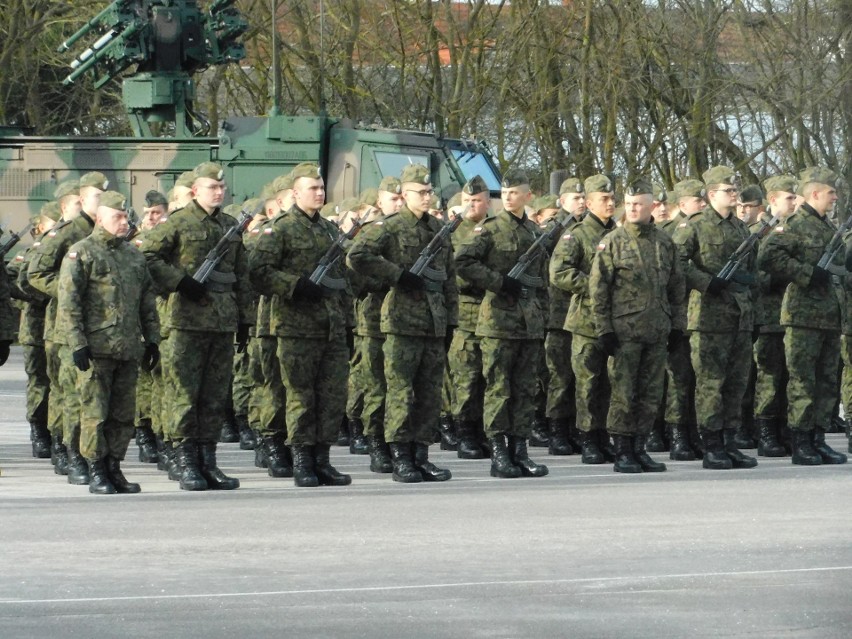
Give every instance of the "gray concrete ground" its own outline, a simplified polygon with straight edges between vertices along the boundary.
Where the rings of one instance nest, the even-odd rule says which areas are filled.
[[[697,462],[669,463],[669,473],[620,476],[606,466],[583,466],[576,456],[554,458],[533,450],[552,472],[543,479],[498,480],[488,477],[488,461],[464,462],[433,447],[432,459],[453,470],[454,479],[446,484],[405,486],[368,471],[367,459],[334,449],[334,462],[354,477],[351,488],[295,489],[291,480],[274,480],[253,466],[251,454],[233,444],[220,446],[222,466],[243,481],[240,491],[184,494],[152,466],[128,459],[127,476],[143,485],[141,495],[97,497],[53,474],[49,461],[31,458],[24,415],[24,375],[19,349],[0,373],[0,637],[132,637],[136,638],[301,637],[849,637],[852,632],[852,546],[850,542],[852,466],[807,468],[791,466],[789,459],[761,460],[757,470],[705,472]],[[842,435],[829,435],[831,444],[846,449]]]

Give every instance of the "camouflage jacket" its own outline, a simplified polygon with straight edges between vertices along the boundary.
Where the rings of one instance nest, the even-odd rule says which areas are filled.
[[[623,226],[614,230],[599,242],[597,255],[593,261],[589,282],[591,306],[598,335],[614,332],[621,341],[653,343],[666,340],[671,329],[684,331],[686,327],[685,298],[685,283],[673,242],[667,234],[652,224],[637,224],[625,222]]]
[[[271,331],[271,308],[277,301],[255,290],[257,296],[257,300],[254,318],[254,334],[258,337],[275,337]],[[279,213],[275,217],[266,220],[252,229],[247,234],[247,238],[244,243],[250,255],[264,229],[268,228],[284,213]]]
[[[12,304],[11,297],[11,287],[8,274],[2,259],[0,259],[0,341],[13,341],[15,333],[15,310]]]
[[[787,282],[781,278],[774,278],[764,269],[759,267],[757,276],[758,286],[755,302],[755,325],[759,327],[760,333],[784,333],[784,328],[780,323],[781,306]],[[759,230],[762,221],[758,221],[749,226],[749,231],[753,233]],[[764,220],[769,221],[772,217],[764,215]]]
[[[381,328],[382,305],[390,287],[385,283],[375,278],[366,276],[347,267],[347,272],[355,294],[354,304],[355,322],[355,334],[363,337],[382,338],[384,335]],[[365,225],[358,234],[363,234],[375,232],[374,221]]]
[[[18,340],[20,344],[31,346],[44,346],[44,335],[46,307],[50,298],[31,286],[28,281],[27,274],[30,263],[40,245],[40,238],[32,246],[17,253],[14,259],[17,275],[15,283],[21,293],[27,298],[23,305],[19,325]]]
[[[655,224],[657,228],[665,232],[671,238],[680,224],[689,220],[689,219],[682,211],[678,210],[676,214],[669,219]]]
[[[114,236],[97,226],[91,235],[71,246],[64,257],[60,272],[57,322],[66,328],[68,344],[73,352],[88,346],[95,357],[123,360],[140,359],[143,351],[143,342],[158,344],[160,340],[159,325],[153,285],[143,255],[121,237]]]
[[[156,298],[156,305],[160,326],[160,330],[161,340],[166,338],[168,334],[165,324],[167,317],[168,300],[170,292],[156,284],[152,279],[152,285]],[[153,229],[142,229],[136,231],[129,241],[132,246],[135,246],[141,253],[145,235]]]
[[[183,277],[193,275],[235,220],[218,209],[209,215],[193,200],[185,207],[176,211],[164,222],[145,233],[141,249],[147,260],[149,270],[157,287],[171,293],[167,302],[164,328],[224,333],[236,331],[238,324],[251,323],[251,289],[248,279],[246,254],[239,237],[233,241],[233,247],[215,269],[221,279],[235,279],[229,291],[218,285],[215,290],[208,286],[207,296],[199,304],[174,291]]]
[[[821,216],[805,203],[801,208],[784,222],[779,223],[763,241],[759,255],[759,266],[772,277],[789,282],[782,302],[780,318],[781,325],[836,331],[841,330],[842,310],[845,306],[845,294],[837,276],[833,276],[828,287],[810,287],[809,283],[814,269],[836,229],[830,220]],[[841,251],[835,257],[832,266],[845,272],[845,253]]]
[[[505,210],[501,210],[495,217],[487,219],[474,228],[472,234],[456,253],[456,260],[459,273],[464,279],[486,290],[479,312],[476,336],[506,339],[542,339],[544,334],[547,276],[547,253],[543,249],[540,255],[534,257],[525,275],[541,278],[545,284],[540,288],[528,287],[526,296],[516,299],[501,291],[504,278],[541,233],[540,229],[525,216],[520,220]]]
[[[375,278],[391,288],[382,303],[381,328],[383,333],[427,337],[445,337],[448,326],[458,326],[458,296],[451,242],[446,241],[431,264],[431,268],[445,273],[446,277],[441,286],[433,286],[437,290],[410,291],[396,285],[403,271],[411,269],[420,254],[442,227],[442,222],[425,213],[420,220],[404,205],[399,212],[374,222],[369,232],[357,235],[347,257],[347,265],[359,274]]]
[[[72,245],[88,236],[94,228],[94,223],[84,211],[79,216],[69,221],[59,223],[42,237],[40,246],[33,248],[36,252],[28,265],[27,276],[30,286],[51,298],[46,310],[44,339],[59,344],[67,344],[63,328],[56,325],[59,271],[65,254]]]
[[[590,212],[581,222],[562,235],[554,250],[550,264],[550,278],[553,285],[572,295],[564,326],[565,330],[591,338],[597,337],[597,333],[591,309],[591,301],[589,287],[589,277],[593,260],[597,252],[597,247],[604,236],[617,227],[612,219],[605,223]]]
[[[567,315],[570,305],[572,294],[568,291],[556,286],[552,282],[548,289],[549,307],[548,320],[546,326],[547,330],[556,329],[564,329]],[[570,232],[577,225],[583,221],[561,209],[560,208],[555,220],[551,220],[549,224],[544,228],[546,233],[556,220],[568,220],[564,227],[563,235]],[[549,248],[549,253],[552,255],[559,240]]]
[[[252,282],[260,293],[271,298],[270,313],[270,332],[278,337],[296,337],[328,339],[345,335],[345,298],[342,291],[327,290],[324,298],[316,302],[292,298],[300,277],[309,277],[338,235],[338,228],[331,222],[316,213],[313,219],[294,205],[287,213],[278,217],[260,233],[249,259],[249,269]],[[332,274],[334,278],[343,278],[343,268],[338,266]]]
[[[481,305],[485,295],[485,289],[474,285],[466,280],[457,273],[456,281],[459,293],[459,329],[471,333],[475,334]],[[452,236],[453,249],[457,252],[462,245],[470,239],[476,227],[480,224],[467,219],[462,221]]]
[[[753,254],[737,272],[741,278],[751,278],[753,284],[743,284],[733,281],[717,296],[705,292],[712,278],[718,274],[749,233],[744,223],[732,214],[725,219],[709,206],[704,210],[679,224],[673,236],[689,292],[688,329],[693,331],[722,333],[736,331],[752,331],[754,324],[753,290],[756,286],[756,260]]]

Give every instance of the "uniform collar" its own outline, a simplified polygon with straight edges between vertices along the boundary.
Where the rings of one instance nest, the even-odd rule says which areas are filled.
[[[823,220],[827,219],[827,216],[820,215],[812,206],[806,203],[802,203],[801,207],[800,207],[802,211],[819,219]]]
[[[110,247],[114,248],[121,245],[124,241],[123,238],[112,234],[108,232],[101,226],[95,226],[95,227],[91,235],[98,241]]]
[[[624,221],[622,225],[626,232],[635,237],[640,237],[650,233],[654,227],[652,222],[642,224]]]
[[[605,223],[592,212],[588,212],[584,220],[588,220],[588,224],[596,224],[601,227],[607,229],[611,229],[615,227],[615,223],[612,217]]]

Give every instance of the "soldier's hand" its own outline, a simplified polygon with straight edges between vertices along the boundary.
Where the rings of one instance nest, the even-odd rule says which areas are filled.
[[[809,288],[825,288],[830,284],[831,278],[831,274],[826,270],[818,266],[814,266],[813,269],[809,284]]]
[[[523,295],[523,284],[518,280],[507,275],[503,277],[503,281],[501,285],[501,291],[506,294],[514,298],[521,298]]]
[[[89,370],[92,357],[91,349],[87,346],[73,352],[72,357],[74,365],[82,372]]]
[[[425,283],[421,277],[406,270],[404,270],[397,283],[399,287],[409,291],[420,291],[425,290]]]
[[[686,334],[679,329],[672,329],[668,336],[667,349],[668,353],[674,351],[681,342],[686,338]]]
[[[11,340],[0,341],[0,366],[4,365],[6,362],[10,353]]]
[[[716,276],[714,276],[710,282],[707,287],[706,292],[712,295],[720,295],[728,286],[729,282],[723,279]]]
[[[620,347],[620,343],[615,333],[611,332],[598,337],[598,343],[602,350],[609,356],[614,356]]]
[[[237,353],[244,353],[247,348],[249,337],[250,324],[246,323],[239,323],[235,339],[237,346]]]
[[[324,296],[323,288],[313,282],[308,278],[301,275],[294,289],[292,299],[295,301],[302,301],[317,302],[322,300]]]
[[[177,286],[177,292],[193,302],[200,302],[206,295],[206,287],[193,278],[187,275],[180,280]]]
[[[160,352],[157,344],[151,343],[146,344],[141,364],[143,369],[150,372],[155,368],[160,359]]]

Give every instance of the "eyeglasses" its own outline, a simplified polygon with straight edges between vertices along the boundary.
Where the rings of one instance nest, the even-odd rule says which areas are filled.
[[[430,197],[434,193],[434,189],[415,190],[407,189],[406,192],[414,193],[421,197],[421,198],[426,197]]]
[[[734,187],[729,187],[725,189],[714,189],[714,191],[719,192],[723,192],[730,195],[738,192],[738,189]]]

